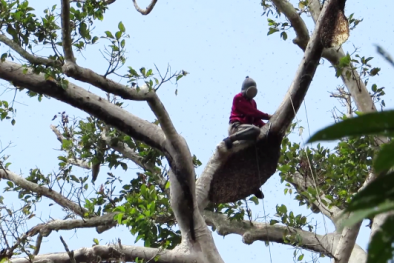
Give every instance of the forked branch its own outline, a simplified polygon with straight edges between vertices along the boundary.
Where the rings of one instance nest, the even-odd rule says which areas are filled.
[[[145,9],[141,9],[138,5],[136,0],[133,0],[134,5],[136,10],[143,15],[148,15],[153,9],[157,2],[157,0],[152,0],[148,7]]]

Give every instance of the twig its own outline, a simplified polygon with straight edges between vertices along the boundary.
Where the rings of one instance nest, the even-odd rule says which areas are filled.
[[[10,249],[9,243],[8,243],[6,234],[5,233],[3,229],[1,223],[0,225],[0,229],[4,239],[7,249]]]
[[[33,255],[38,255],[38,254],[40,250],[41,244],[43,239],[43,235],[42,237],[41,233],[39,233],[36,241],[36,245],[34,250]]]
[[[56,67],[60,67],[62,63],[59,61],[48,59],[42,58],[31,54],[26,51],[20,46],[15,42],[8,38],[4,35],[0,33],[0,41],[8,46],[13,50],[16,52],[25,59],[29,61],[30,63],[38,65],[43,65]]]
[[[69,251],[68,247],[64,240],[63,239],[61,235],[60,238],[60,239],[63,244],[64,247],[66,251],[70,258],[71,262],[72,263],[76,263],[76,261],[74,257],[74,251]]]

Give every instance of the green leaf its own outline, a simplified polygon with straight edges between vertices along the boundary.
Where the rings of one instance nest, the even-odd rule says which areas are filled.
[[[284,39],[282,40],[287,40],[287,33],[283,31],[281,34],[281,37]]]
[[[118,28],[121,32],[125,32],[125,27],[123,23],[121,22],[119,22],[118,27]]]
[[[258,205],[259,203],[258,198],[255,196],[254,196],[249,199],[249,200],[253,202],[254,202],[255,205]]]
[[[351,58],[349,54],[347,54],[347,55],[341,58],[339,62],[339,64],[341,67],[348,66],[350,64]]]
[[[115,36],[118,41],[121,37],[122,35],[122,33],[123,32],[119,31],[115,33]]]
[[[62,142],[62,147],[65,149],[70,149],[72,146],[72,142],[73,141],[69,140],[64,139]]]
[[[96,245],[99,245],[99,242],[97,238],[94,238],[93,241]]]
[[[394,210],[394,202],[385,202],[373,207],[368,208],[364,209],[359,209],[354,212],[349,218],[344,221],[343,226],[352,226],[357,223],[365,219],[373,217],[378,214],[386,212],[392,210]]]
[[[274,33],[279,31],[279,29],[275,28],[271,28],[273,27],[269,28],[269,33],[268,31],[267,35],[270,35]]]
[[[123,217],[124,214],[123,213],[119,213],[118,215],[117,213],[117,220],[118,224],[121,224]]]
[[[10,187],[14,187],[14,186],[13,182],[9,181],[7,181],[7,185]]]
[[[394,132],[394,111],[385,111],[381,112],[368,113],[361,116],[347,119],[343,121],[330,126],[319,131],[312,136],[307,142],[308,143],[319,141],[323,141],[336,140],[348,136],[374,135],[379,134]]]
[[[82,22],[79,27],[79,32],[83,38],[87,39],[91,38],[90,37],[87,25],[85,24],[87,23]]]
[[[380,176],[375,179],[362,190],[353,197],[346,210],[348,212],[364,209],[372,208],[388,200],[393,200],[394,196],[394,187],[393,189],[394,181],[394,173],[388,173],[390,174]]]
[[[379,173],[385,170],[387,170],[394,166],[394,141],[392,141],[388,143],[383,145],[381,149],[377,154],[374,161],[374,169],[376,173]]]
[[[185,75],[179,75],[176,77],[176,81],[177,81],[183,77]]]
[[[105,31],[106,36],[109,38],[114,38],[111,32],[109,31]]]
[[[394,248],[392,245],[394,242],[394,217],[388,217],[381,227],[381,229],[373,236],[368,248],[367,263],[386,263],[393,258],[394,254]]]
[[[140,68],[140,71],[143,76],[146,77],[146,71],[145,67],[141,67],[143,68]]]

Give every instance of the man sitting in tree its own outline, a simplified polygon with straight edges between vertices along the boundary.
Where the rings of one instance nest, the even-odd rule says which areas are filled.
[[[228,149],[231,149],[234,141],[241,140],[250,140],[255,141],[260,133],[260,128],[266,124],[261,120],[268,120],[272,117],[269,114],[262,112],[257,109],[257,104],[253,98],[257,95],[257,85],[255,81],[247,76],[243,82],[241,92],[234,96],[231,112],[229,130],[228,128],[229,137],[224,139],[225,144]],[[262,192],[259,190],[254,194],[259,198],[263,198],[264,196]]]

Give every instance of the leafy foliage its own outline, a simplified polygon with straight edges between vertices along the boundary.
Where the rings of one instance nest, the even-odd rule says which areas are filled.
[[[387,173],[394,165],[392,158],[393,150],[392,141],[383,145],[374,159],[372,168],[375,173],[380,172],[381,174],[353,197],[344,212],[353,212],[347,221],[346,225],[351,225],[365,218],[372,218],[377,215],[385,212],[394,211],[394,191],[392,186],[394,183],[394,173]],[[308,140],[311,142],[322,140],[332,140],[341,138],[347,136],[355,136],[376,135],[390,137],[393,132],[393,123],[394,111],[385,111],[383,112],[369,113],[337,123],[317,132]],[[369,245],[368,252],[368,263],[373,262],[386,262],[394,256],[393,251],[394,237],[392,233],[392,219],[390,216],[382,226],[382,230],[375,235]]]
[[[278,167],[282,181],[287,181],[286,186],[285,193],[292,193],[292,185],[297,190],[295,199],[298,200],[300,205],[306,205],[313,210],[315,210],[314,202],[321,202],[327,207],[336,206],[340,208],[345,208],[353,194],[356,193],[361,186],[369,172],[371,164],[371,159],[374,153],[370,146],[373,141],[371,137],[366,136],[364,137],[354,137],[342,140],[334,147],[333,151],[318,144],[315,148],[308,148],[302,149],[298,143],[291,143],[288,138],[284,138],[282,145],[281,156]],[[294,181],[294,174],[299,174],[303,182],[300,186],[300,180]],[[288,133],[293,131],[297,124],[293,124]],[[321,196],[324,192],[324,198]]]

